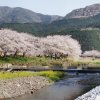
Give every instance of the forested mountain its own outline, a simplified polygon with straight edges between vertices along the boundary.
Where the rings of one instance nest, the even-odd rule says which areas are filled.
[[[5,6],[1,6],[0,9],[0,23],[51,23],[53,21],[62,19],[62,17],[60,16],[58,16],[54,15],[54,16],[39,14],[41,13],[36,13],[30,10],[19,7],[13,8]]]
[[[53,33],[56,32],[54,33],[69,29],[73,30],[74,29],[90,28],[100,28],[100,14],[97,15],[92,17],[86,18],[81,18],[69,19],[65,19],[57,21],[55,21],[49,24],[39,23],[4,23],[0,25],[1,28],[11,28],[16,30],[21,31],[32,33],[41,33],[40,35],[44,33],[45,33],[45,35],[49,33]]]

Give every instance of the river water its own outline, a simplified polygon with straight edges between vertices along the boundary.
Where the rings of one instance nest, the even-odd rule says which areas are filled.
[[[78,76],[73,75],[65,76],[66,77],[62,80],[48,87],[46,87],[40,90],[35,92],[34,94],[28,95],[24,95],[20,97],[9,99],[6,100],[73,100],[79,96],[87,92],[91,89],[100,84],[100,74],[82,74]]]

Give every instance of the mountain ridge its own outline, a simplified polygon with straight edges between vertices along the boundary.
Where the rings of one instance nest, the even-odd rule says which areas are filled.
[[[94,5],[90,5],[83,8],[76,9],[72,11],[65,16],[51,15],[46,15],[39,13],[37,13],[33,11],[23,8],[19,7],[14,7],[12,8],[13,7],[4,6],[0,6],[0,23],[45,23],[47,24],[52,23],[52,22],[61,20],[66,19],[81,18],[86,18],[95,16],[99,14],[100,14],[100,4],[92,4]]]
[[[98,3],[99,4],[94,4],[87,6],[83,8],[76,9],[72,11],[65,16],[66,19],[75,18],[82,18],[94,16],[98,14],[100,14],[100,4]]]
[[[12,7],[4,6],[0,6],[0,23],[51,23],[53,21],[62,19],[63,17],[56,15],[45,15],[38,13],[36,13],[30,10],[24,8],[18,7],[10,8]]]

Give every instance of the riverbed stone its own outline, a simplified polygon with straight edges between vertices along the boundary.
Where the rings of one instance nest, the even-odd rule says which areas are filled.
[[[4,80],[0,80],[0,99],[1,100],[1,98],[8,98],[15,97],[28,93],[33,93],[37,90],[40,89],[45,86],[50,85],[50,84],[48,80],[49,79],[41,76],[37,76],[35,77],[28,77],[20,78],[12,79]]]

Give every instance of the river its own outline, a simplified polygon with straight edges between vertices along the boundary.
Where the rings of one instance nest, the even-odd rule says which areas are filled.
[[[66,77],[62,80],[48,87],[46,87],[38,91],[37,90],[34,94],[28,95],[24,95],[16,98],[6,99],[9,100],[73,100],[79,96],[87,92],[91,89],[100,84],[100,74],[82,74],[77,76],[73,75],[65,76]]]

